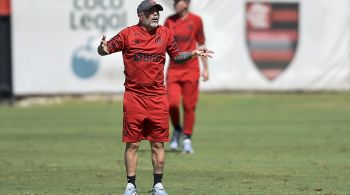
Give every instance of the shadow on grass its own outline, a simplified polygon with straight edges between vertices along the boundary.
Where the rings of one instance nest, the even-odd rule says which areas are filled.
[[[182,153],[182,150],[177,150],[165,149],[166,154],[167,153],[171,153],[178,154]],[[138,153],[150,153],[151,151],[151,149],[140,149],[139,148]]]

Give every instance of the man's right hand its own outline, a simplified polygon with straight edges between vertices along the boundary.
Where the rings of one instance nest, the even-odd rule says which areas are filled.
[[[109,54],[108,48],[107,44],[106,37],[107,36],[103,35],[102,39],[98,48],[98,53],[101,55],[105,55]]]
[[[211,50],[206,49],[208,48],[198,48],[200,49],[193,50],[191,54],[193,55],[191,56],[200,56],[208,58],[212,58],[213,56],[211,55],[215,53]]]

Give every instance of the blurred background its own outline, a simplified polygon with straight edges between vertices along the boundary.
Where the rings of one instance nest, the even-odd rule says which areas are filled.
[[[202,84],[200,89],[210,91],[349,91],[350,84],[350,0],[295,0],[271,1],[229,0],[212,1],[194,0],[191,3],[191,10],[203,18],[208,47],[216,52],[215,57],[210,60],[210,81]],[[103,34],[110,38],[127,26],[138,23],[136,8],[140,1],[112,0],[0,0],[0,97],[10,97],[36,95],[107,94],[121,93],[124,89],[123,63],[120,53],[103,58],[97,56],[96,49]],[[158,1],[165,9],[161,14],[161,25],[167,16],[173,13],[172,1],[164,0]]]
[[[196,113],[196,122],[193,139],[195,154],[185,155],[170,150],[166,143],[167,159],[165,183],[168,194],[349,194],[350,190],[350,133],[350,0],[192,0],[190,9],[203,18],[207,47],[215,51],[214,58],[209,59],[210,81],[200,83],[201,92]],[[123,105],[121,95],[124,90],[123,63],[121,53],[103,57],[98,56],[96,49],[104,33],[110,39],[122,29],[138,22],[136,9],[141,0],[0,0],[0,101],[0,125],[0,194],[83,194],[120,194],[125,190],[124,145],[121,141]],[[149,194],[152,181],[149,145],[143,143],[139,151],[138,188],[140,194]],[[172,0],[157,0],[165,8],[161,14],[161,25],[167,16],[174,13]],[[16,102],[13,107],[6,102]]]

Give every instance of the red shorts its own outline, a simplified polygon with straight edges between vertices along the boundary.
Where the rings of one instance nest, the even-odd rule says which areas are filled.
[[[126,91],[124,95],[123,112],[124,110],[123,121],[123,132],[122,141],[130,143],[131,142],[138,142],[142,140],[148,140],[154,142],[169,142],[169,105],[168,100],[166,95],[152,96],[147,96],[137,95],[134,93]]]

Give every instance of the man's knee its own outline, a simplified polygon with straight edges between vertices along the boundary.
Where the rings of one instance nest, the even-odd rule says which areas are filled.
[[[126,151],[132,152],[136,152],[138,150],[140,143],[138,142],[134,142],[136,143],[127,143],[126,146]]]
[[[179,109],[180,101],[170,100],[169,98],[169,103],[170,109]]]
[[[183,107],[185,111],[195,111],[196,107],[196,103],[192,102],[183,101],[185,102],[184,103]]]
[[[164,143],[160,142],[155,142],[151,144],[152,153],[159,153],[164,151]]]

